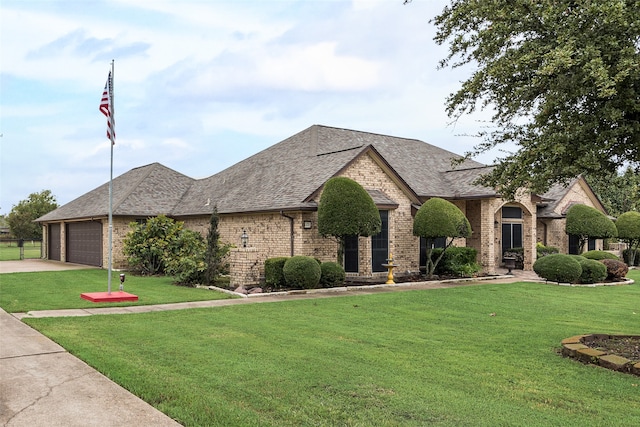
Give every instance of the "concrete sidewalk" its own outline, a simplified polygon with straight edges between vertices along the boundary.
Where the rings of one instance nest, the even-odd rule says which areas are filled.
[[[84,426],[179,426],[179,424],[70,354],[57,344],[0,309],[0,405],[0,425],[13,427],[26,426]]]

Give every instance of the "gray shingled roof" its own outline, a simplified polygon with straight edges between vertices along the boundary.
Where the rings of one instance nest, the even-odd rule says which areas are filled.
[[[422,141],[318,125],[314,125],[208,178],[195,180],[156,163],[129,171],[114,180],[114,215],[152,216],[163,213],[177,217],[181,216],[210,214],[216,205],[220,213],[305,209],[316,209],[316,203],[305,201],[330,178],[338,173],[364,152],[372,148],[381,156],[398,176],[417,195],[424,198],[436,196],[451,198],[495,195],[494,190],[474,186],[472,182],[486,166],[474,161],[466,161],[452,172],[451,160],[460,156]],[[108,211],[108,183],[38,219],[44,221],[107,215]]]
[[[113,179],[113,215],[137,216],[144,217],[171,213],[173,208],[195,180],[177,172],[158,163],[154,163],[149,165],[133,169],[118,177]],[[108,204],[109,184],[107,183],[41,217],[36,221],[50,221],[97,217],[103,217],[108,215]]]
[[[556,212],[558,205],[570,189],[572,187],[577,183],[580,177],[572,179],[568,184],[557,183],[551,186],[548,191],[541,195],[544,203],[537,208],[537,216],[542,219],[545,218],[550,219],[563,217],[565,213],[560,213]]]

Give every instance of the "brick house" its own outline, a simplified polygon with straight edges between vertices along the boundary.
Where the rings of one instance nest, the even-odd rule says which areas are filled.
[[[582,178],[575,179],[569,186],[557,186],[540,196],[521,191],[514,201],[505,201],[493,189],[474,185],[475,179],[488,170],[488,166],[469,160],[454,168],[450,161],[460,156],[422,141],[330,127],[314,125],[210,177],[196,180],[156,163],[131,170],[113,180],[113,268],[124,268],[126,264],[121,248],[130,223],[162,214],[184,222],[186,227],[206,234],[212,209],[217,206],[220,217],[219,230],[221,239],[236,246],[231,253],[232,283],[256,284],[262,275],[264,259],[277,256],[308,255],[324,261],[335,260],[337,246],[333,240],[320,237],[317,231],[317,206],[325,181],[334,176],[346,176],[358,182],[369,192],[380,211],[383,227],[378,235],[367,238],[350,239],[345,254],[345,267],[349,276],[371,277],[384,276],[386,270],[381,266],[392,252],[397,274],[417,272],[424,261],[420,259],[426,243],[412,234],[413,218],[420,205],[430,197],[443,197],[458,206],[470,221],[474,234],[468,239],[459,239],[454,244],[478,249],[478,260],[485,272],[492,273],[501,265],[503,250],[515,247],[524,247],[524,269],[531,269],[535,258],[535,243],[542,241],[568,252],[570,242],[564,231],[564,212],[573,203],[584,203],[605,211],[597,197]],[[45,258],[99,266],[107,265],[108,207],[108,182],[38,219],[43,226]],[[244,231],[248,237],[248,245],[244,248],[240,239]]]

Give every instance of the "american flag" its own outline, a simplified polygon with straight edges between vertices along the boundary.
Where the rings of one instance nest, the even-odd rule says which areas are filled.
[[[103,92],[102,97],[100,104],[99,109],[107,118],[107,129],[106,134],[109,139],[115,144],[115,131],[114,127],[115,123],[113,116],[112,105],[112,92],[113,94],[112,79],[111,72],[109,72],[108,78]]]

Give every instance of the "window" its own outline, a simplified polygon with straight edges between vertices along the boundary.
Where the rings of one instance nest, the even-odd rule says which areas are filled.
[[[388,227],[389,221],[389,212],[385,210],[386,211],[379,211],[381,220],[381,231],[377,234],[371,237],[372,263],[372,272],[383,272],[388,270],[381,265],[387,262],[389,251]]]
[[[522,219],[523,217],[522,209],[518,207],[506,206],[505,205],[502,209],[502,218],[505,219]]]
[[[352,273],[358,273],[358,237],[359,236],[355,235],[345,237],[344,260],[344,264],[345,272]]]

